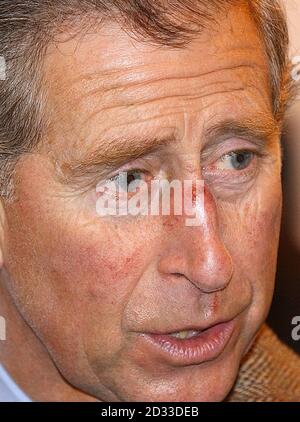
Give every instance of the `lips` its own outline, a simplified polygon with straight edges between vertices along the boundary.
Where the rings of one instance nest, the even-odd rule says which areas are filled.
[[[169,333],[149,334],[144,334],[143,337],[149,348],[155,354],[170,364],[185,365],[200,364],[215,359],[223,353],[233,334],[236,324],[235,319],[227,322],[218,323],[205,329],[187,329]]]

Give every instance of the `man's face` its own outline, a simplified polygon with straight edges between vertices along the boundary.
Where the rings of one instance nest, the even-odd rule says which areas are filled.
[[[15,177],[16,201],[6,205],[4,264],[8,277],[7,284],[23,317],[43,342],[62,374],[71,384],[102,400],[222,401],[233,385],[241,359],[267,315],[272,297],[281,209],[280,162],[280,147],[273,120],[267,61],[255,27],[245,9],[232,9],[214,31],[206,31],[184,48],[159,47],[134,40],[114,24],[103,26],[98,33],[76,36],[48,49],[44,68],[47,109],[50,126],[37,152],[24,156],[17,165]],[[202,222],[197,226],[187,226],[185,216],[98,216],[96,211],[97,185],[110,179],[122,171],[130,172],[131,178],[149,182],[154,179],[183,180],[204,179],[204,204],[198,204]],[[177,338],[169,334],[188,330],[189,339]]]

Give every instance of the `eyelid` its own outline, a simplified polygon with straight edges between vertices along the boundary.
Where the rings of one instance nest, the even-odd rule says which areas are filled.
[[[243,146],[244,147],[234,148],[230,148],[224,149],[224,152],[220,153],[220,151],[212,157],[207,158],[208,163],[203,163],[202,167],[201,165],[203,171],[208,170],[215,166],[216,163],[223,158],[233,153],[239,154],[240,153],[250,153],[254,155],[254,156],[251,161],[250,166],[251,166],[252,161],[256,158],[260,160],[262,160],[265,156],[269,155],[263,150],[254,146],[247,147]],[[240,172],[247,171],[248,166],[245,170],[240,170]],[[221,171],[226,172],[226,170],[220,170],[221,173]],[[215,171],[219,171],[216,168]],[[231,171],[233,170],[229,170],[227,171]]]
[[[217,163],[225,157],[229,157],[233,154],[238,154],[242,153],[247,154],[251,153],[253,156],[251,162],[256,158],[260,158],[261,156],[260,152],[255,151],[250,149],[241,149],[237,150],[232,150],[225,153],[219,156],[218,157],[218,158],[213,160],[212,163],[202,167],[202,169],[208,169],[212,167],[215,168],[216,163]]]
[[[220,156],[232,151],[250,150],[259,154],[263,155],[267,154],[266,147],[265,143],[263,141],[254,139],[252,140],[244,138],[236,137],[229,137],[222,140],[223,141],[218,141],[214,144],[209,145],[208,147],[203,149],[201,155],[205,158],[211,155],[218,155]]]
[[[116,181],[122,172],[123,173],[127,173],[127,175],[130,175],[136,173],[146,174],[146,175],[151,173],[148,170],[144,169],[137,168],[133,167],[135,168],[124,170],[120,170],[115,174],[107,178],[109,179],[106,180],[112,181]]]
[[[256,151],[251,149],[240,149],[236,150],[230,151],[226,153],[221,155],[216,161],[218,161],[223,158],[227,156],[231,156],[234,154],[238,155],[239,154],[248,154],[250,153],[254,155],[254,156],[261,157],[265,155],[266,154],[261,153],[260,151]]]
[[[108,179],[112,177],[116,176],[120,173],[125,172],[129,173],[130,172],[138,171],[143,172],[154,172],[156,168],[158,171],[160,164],[161,163],[155,164],[155,162],[153,161],[157,160],[157,156],[155,157],[152,155],[150,155],[146,157],[142,157],[135,159],[131,160],[119,167],[111,170],[110,174],[107,174],[106,178]]]
[[[254,153],[254,155],[249,164],[246,168],[239,170],[218,169],[214,166],[209,166],[203,169],[203,176],[209,184],[211,183],[215,184],[216,183],[222,185],[223,187],[227,184],[229,189],[235,186],[243,186],[246,184],[248,185],[250,181],[255,179],[259,172],[262,164],[261,159],[258,154]]]

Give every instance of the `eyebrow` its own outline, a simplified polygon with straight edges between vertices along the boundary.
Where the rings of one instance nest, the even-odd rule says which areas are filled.
[[[79,160],[71,162],[66,161],[59,165],[59,172],[63,182],[68,183],[78,180],[82,177],[87,177],[96,174],[101,178],[101,173],[106,173],[122,166],[131,161],[148,156],[166,147],[175,141],[174,136],[160,138],[142,135],[131,137],[126,137],[122,136],[108,141],[102,140],[97,148]]]
[[[83,177],[87,177],[97,174],[101,179],[101,175],[114,170],[134,160],[148,156],[151,154],[161,151],[176,141],[175,137],[171,136],[162,138],[148,136],[141,134],[134,137],[126,137],[122,136],[113,139],[100,141],[98,147],[81,159],[76,161],[62,163],[59,167],[59,172],[64,183],[73,183]],[[201,135],[203,148],[205,150],[229,137],[238,137],[249,140],[255,141],[261,149],[264,149],[267,145],[271,143],[272,138],[280,136],[280,130],[279,125],[272,115],[260,113],[253,117],[242,119],[227,119],[209,126]]]
[[[260,113],[252,117],[247,118],[240,120],[230,119],[214,124],[207,129],[204,134],[205,140],[203,140],[206,148],[216,141],[221,142],[225,137],[227,138],[231,136],[239,137],[247,140],[254,141],[262,148],[266,147],[275,137],[280,138],[280,126],[273,116],[266,113]]]

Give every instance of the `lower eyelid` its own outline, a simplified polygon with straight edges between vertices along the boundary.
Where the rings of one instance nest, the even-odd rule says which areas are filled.
[[[215,167],[212,168],[208,167],[210,166],[202,168],[202,172],[211,178],[212,177],[220,177],[228,179],[231,178],[244,178],[251,175],[256,172],[255,171],[258,163],[259,157],[258,155],[254,153],[253,157],[250,162],[248,166],[244,169],[239,170],[235,169],[230,170],[228,169],[219,169]]]

